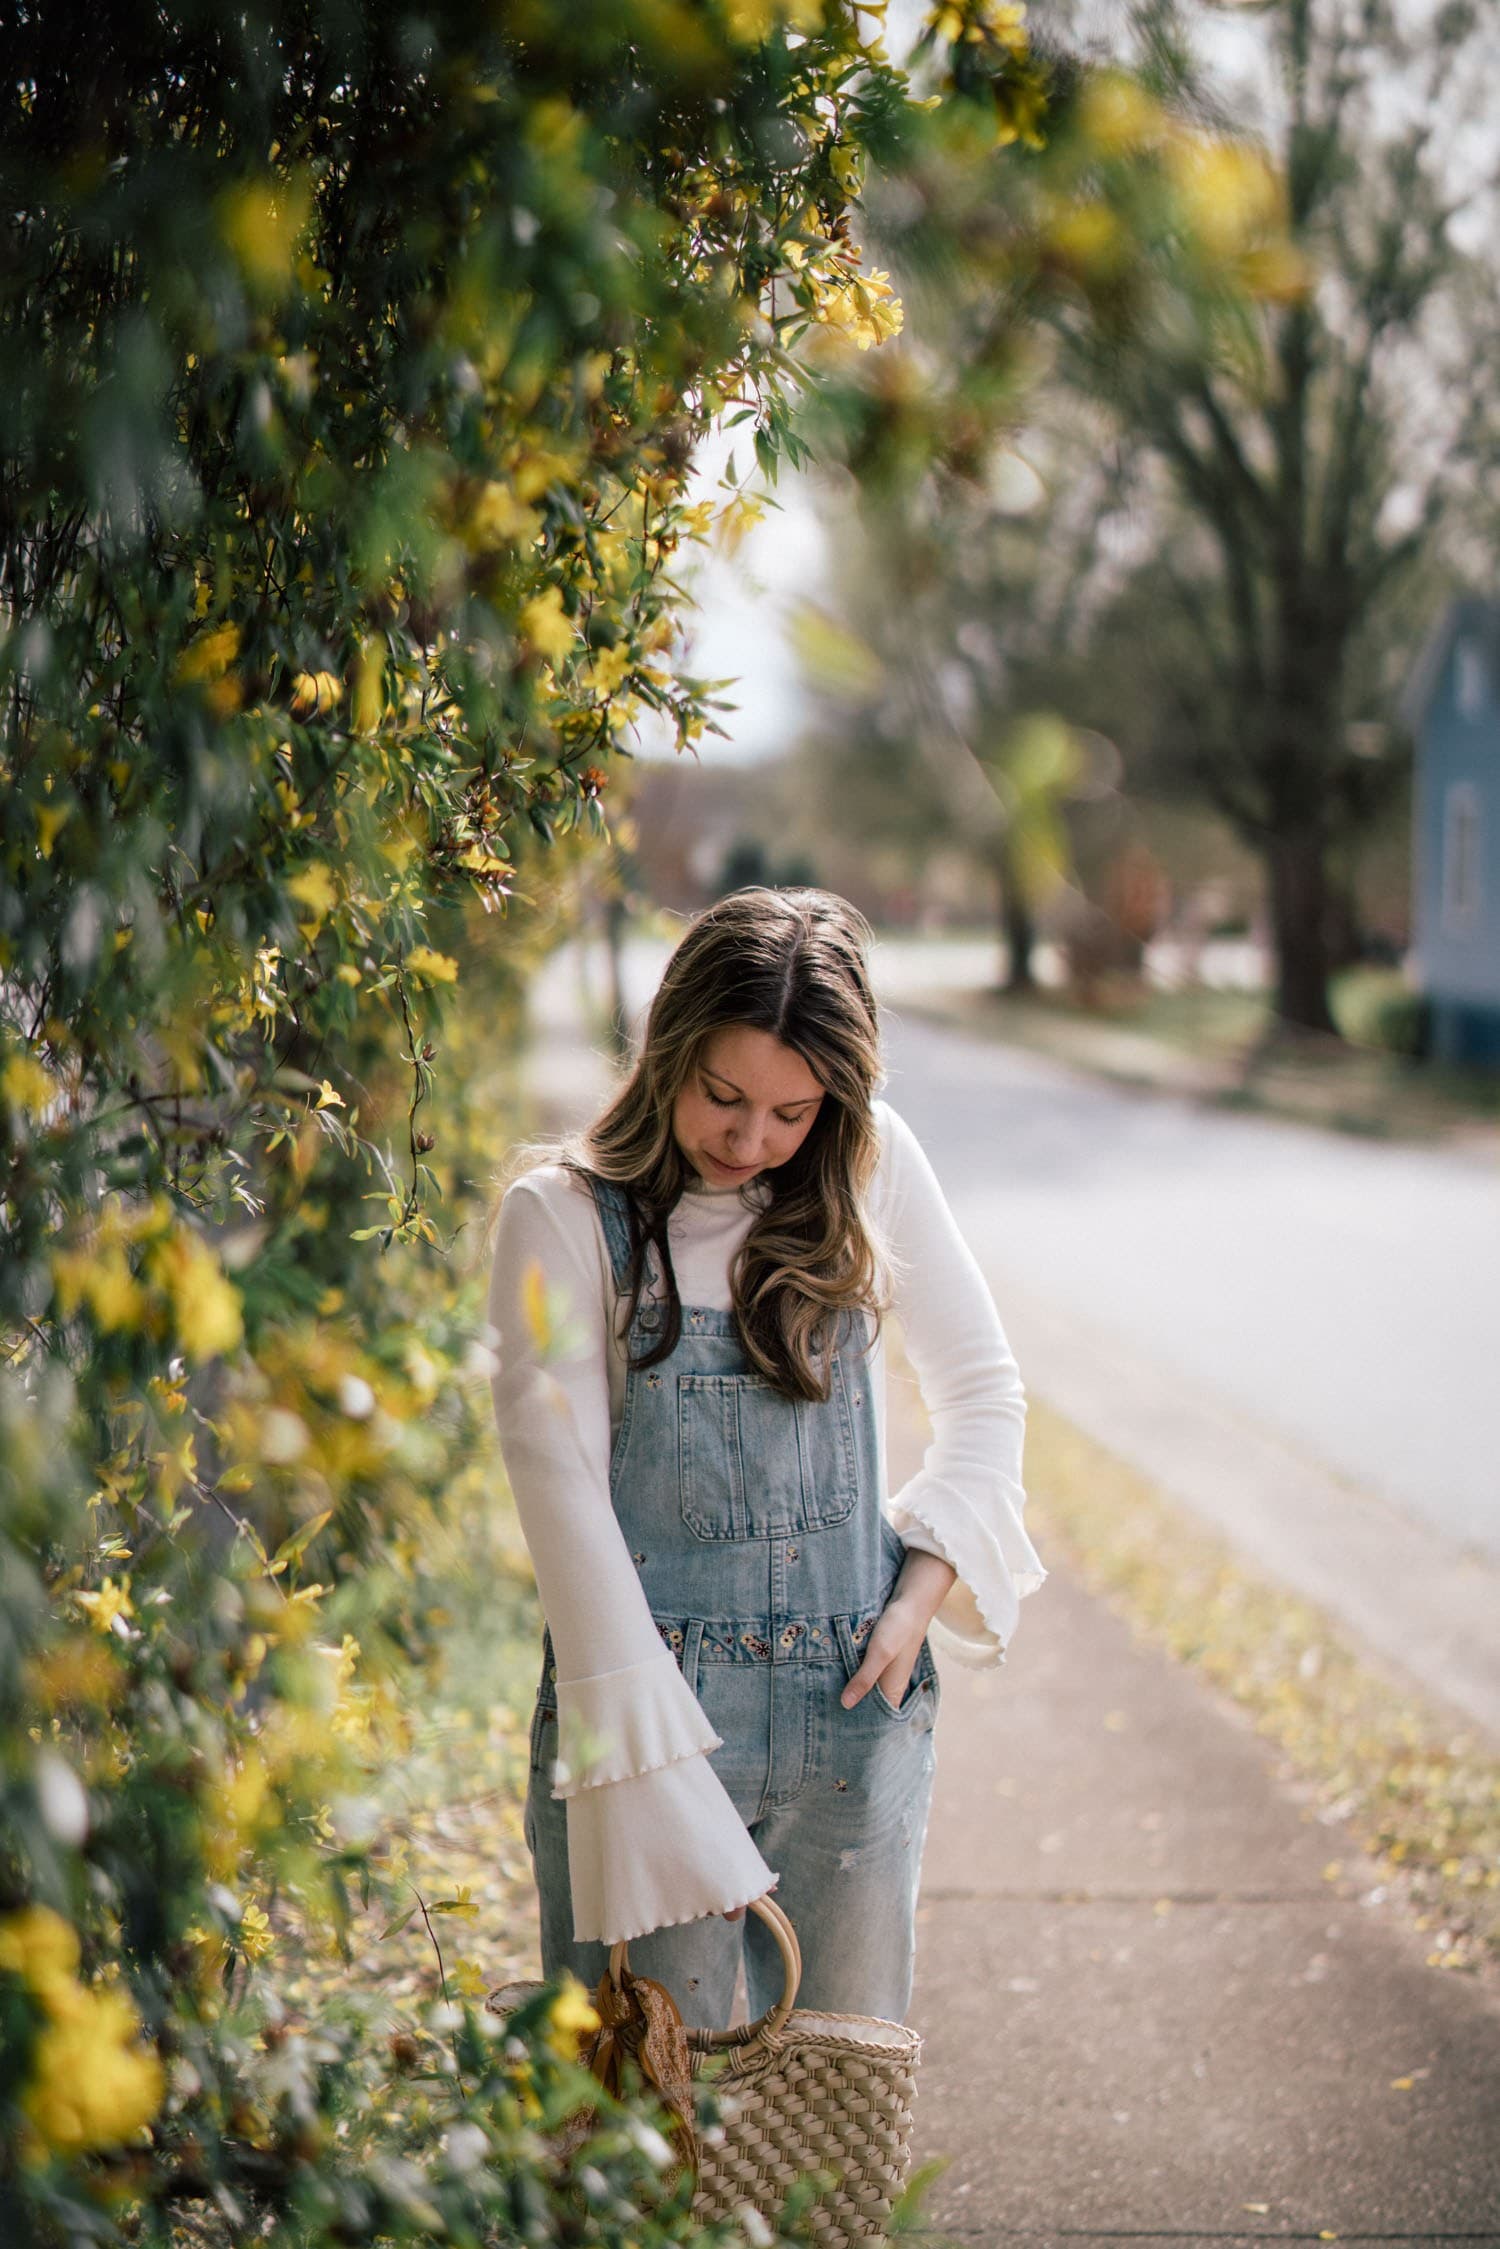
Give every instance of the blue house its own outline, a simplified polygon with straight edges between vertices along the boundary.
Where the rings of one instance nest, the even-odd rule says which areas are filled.
[[[1415,741],[1413,816],[1413,922],[1408,971],[1431,1005],[1433,1058],[1443,1061],[1500,1065],[1500,602],[1466,597],[1452,601],[1438,620],[1402,697],[1401,713]]]

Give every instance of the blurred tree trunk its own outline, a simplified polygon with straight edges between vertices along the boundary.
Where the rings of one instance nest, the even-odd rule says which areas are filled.
[[[1035,921],[1011,852],[1002,844],[999,861],[999,883],[1001,918],[1007,963],[1003,989],[1010,993],[1030,993],[1036,989],[1033,957],[1036,938]]]
[[[610,1028],[611,1043],[617,1056],[623,1061],[629,1054],[629,1013],[624,977],[624,943],[630,920],[629,903],[622,891],[605,896],[603,903],[602,922],[608,973]]]
[[[1267,846],[1270,908],[1276,971],[1275,1012],[1283,1023],[1310,1030],[1337,1032],[1328,1000],[1330,898],[1323,837],[1313,830],[1274,835]]]

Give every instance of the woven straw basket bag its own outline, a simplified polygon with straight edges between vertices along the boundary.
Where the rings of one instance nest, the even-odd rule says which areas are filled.
[[[768,2219],[779,2215],[787,2191],[798,2178],[819,2167],[835,2175],[836,2184],[807,2213],[811,2234],[829,2249],[884,2236],[892,2204],[906,2181],[920,2035],[902,2024],[860,2015],[800,2010],[793,2004],[802,1973],[800,1951],[792,1923],[768,1895],[749,1908],[769,1924],[782,1952],[786,1980],[780,1999],[755,2022],[735,2029],[687,2028],[684,2032],[692,2078],[704,2077],[710,2056],[726,2057],[710,2074],[723,2118],[723,2138],[699,2141],[694,2213],[703,2224],[730,2215],[747,2203]],[[536,1981],[504,1985],[489,1995],[486,2008],[505,2016],[544,1987]],[[628,1963],[626,1944],[612,1946],[608,1976],[617,1986]]]

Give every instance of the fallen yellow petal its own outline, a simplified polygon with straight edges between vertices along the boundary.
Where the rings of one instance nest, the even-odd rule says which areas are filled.
[[[529,1332],[538,1351],[546,1352],[551,1338],[551,1324],[547,1310],[545,1277],[540,1260],[531,1259],[523,1271],[523,1307]]]

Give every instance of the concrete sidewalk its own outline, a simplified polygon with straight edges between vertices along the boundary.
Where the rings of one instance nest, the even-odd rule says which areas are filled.
[[[1379,1897],[1380,1871],[1324,1827],[1239,1711],[1081,1591],[1054,1559],[1000,1670],[943,1666],[935,1808],[926,1848],[912,2021],[925,2037],[913,2157],[952,2159],[926,2204],[932,2223],[965,2242],[1196,2244],[1281,2240],[1500,2243],[1500,1999],[1492,1983],[1427,1967],[1429,1942],[1399,1905]]]

